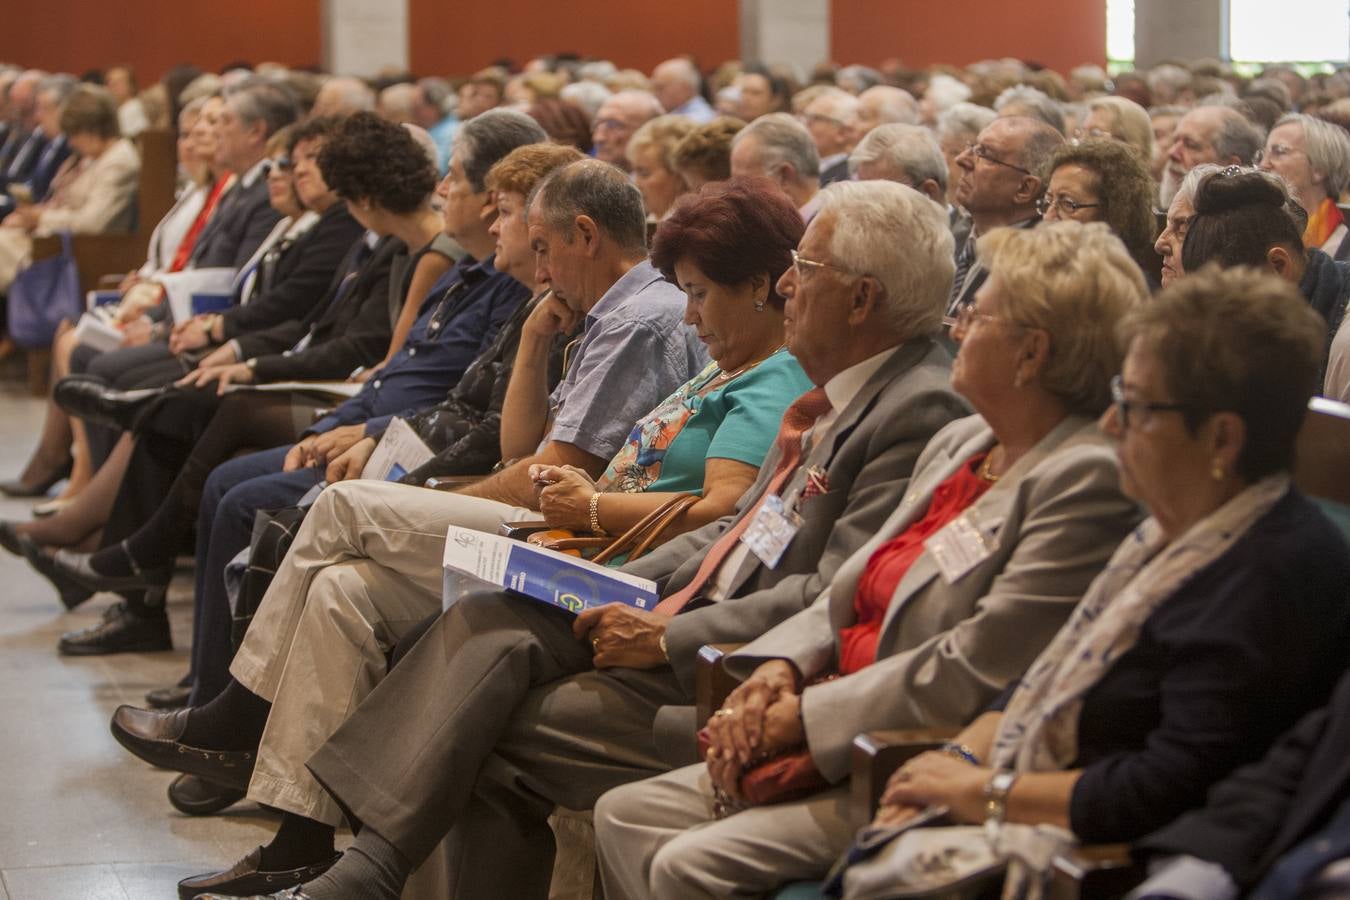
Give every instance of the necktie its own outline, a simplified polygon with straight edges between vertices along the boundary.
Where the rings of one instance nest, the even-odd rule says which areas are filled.
[[[1326,866],[1350,854],[1350,800],[1347,800],[1322,830],[1310,836],[1287,853],[1272,867],[1251,896],[1260,900],[1294,900],[1307,895],[1310,881]]]
[[[820,416],[830,409],[830,403],[823,388],[817,387],[798,398],[785,412],[776,441],[780,454],[777,467],[756,506],[745,514],[712,545],[691,582],[683,588],[665,598],[655,607],[654,612],[665,615],[675,615],[700,592],[735,548],[740,537],[748,527],[766,498],[777,494],[799,465],[802,455],[802,438]]]
[[[975,241],[973,234],[966,241],[956,259],[956,264],[952,290],[949,297],[948,315],[955,315],[957,304],[960,299],[966,278],[975,260]]]

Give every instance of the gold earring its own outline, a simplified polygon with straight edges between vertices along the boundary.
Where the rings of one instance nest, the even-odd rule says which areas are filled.
[[[766,299],[757,299],[754,303],[754,309],[756,313],[762,313],[766,306]]]
[[[1214,481],[1222,481],[1225,477],[1226,474],[1221,464],[1218,460],[1215,460],[1212,466],[1210,474]]]

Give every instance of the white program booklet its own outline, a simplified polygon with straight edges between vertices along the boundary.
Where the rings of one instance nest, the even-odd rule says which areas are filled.
[[[404,419],[394,417],[361,473],[361,478],[392,481],[397,480],[430,460],[434,454],[408,424]]]
[[[225,393],[237,391],[281,392],[306,392],[326,395],[342,399],[349,399],[359,393],[365,384],[345,381],[289,381],[258,384],[244,384],[232,383],[226,387]]]

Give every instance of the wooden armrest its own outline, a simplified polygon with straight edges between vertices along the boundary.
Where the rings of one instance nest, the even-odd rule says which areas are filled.
[[[1131,857],[1129,844],[1084,845],[1057,857],[1052,862],[1051,882],[1048,894],[1050,900],[1083,900],[1087,898],[1114,898],[1123,896],[1139,884],[1145,877],[1145,870]]]
[[[428,478],[423,486],[434,490],[449,491],[454,491],[482,480],[487,476],[471,475],[463,475],[459,476],[445,476]]]
[[[854,738],[852,752],[850,815],[859,828],[872,820],[890,775],[908,760],[924,752],[937,749],[960,732],[956,728],[945,729],[936,728],[916,730],[888,730],[865,733]]]
[[[706,645],[700,648],[696,664],[695,685],[697,726],[701,728],[716,710],[722,706],[726,698],[740,682],[725,669],[725,658],[743,645],[734,643]]]

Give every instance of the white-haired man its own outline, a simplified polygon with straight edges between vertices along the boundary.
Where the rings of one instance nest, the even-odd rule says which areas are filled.
[[[848,156],[856,144],[853,127],[859,105],[858,97],[837,88],[824,87],[804,109],[802,118],[815,143],[820,160],[820,183],[822,187],[849,178]]]
[[[760,117],[740,131],[733,140],[730,155],[730,169],[733,177],[749,176],[766,177],[776,182],[798,207],[807,222],[815,213],[815,199],[819,191],[820,159],[811,134],[803,124],[788,113],[771,113]]]
[[[653,93],[664,109],[671,114],[686,116],[697,124],[704,124],[715,117],[716,113],[701,94],[702,78],[696,66],[688,58],[678,57],[660,63],[653,71],[650,79]]]
[[[1191,110],[1177,122],[1167,154],[1167,162],[1163,169],[1159,193],[1160,209],[1168,208],[1186,174],[1197,165],[1208,164],[1250,166],[1265,140],[1263,130],[1250,122],[1235,109],[1222,106],[1202,106]]]
[[[613,94],[606,99],[597,112],[593,126],[592,138],[596,158],[627,171],[631,168],[626,155],[627,145],[634,132],[647,121],[663,113],[662,105],[651,93],[638,90],[626,90]]]

